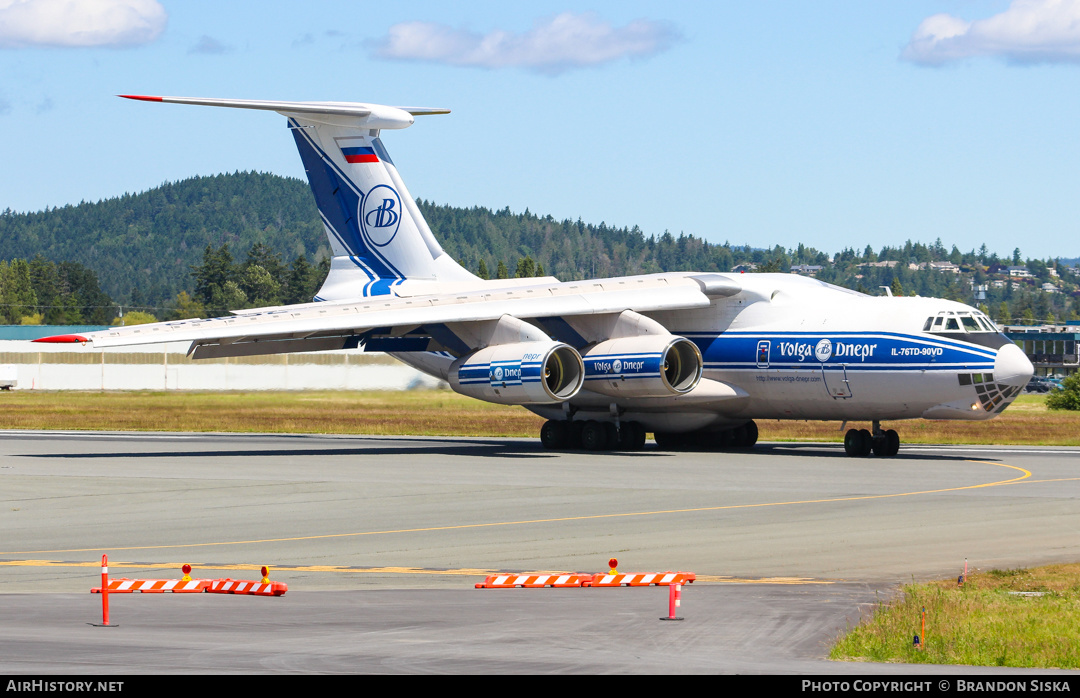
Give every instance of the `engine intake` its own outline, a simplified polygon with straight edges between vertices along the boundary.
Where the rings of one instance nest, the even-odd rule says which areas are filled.
[[[581,357],[573,347],[562,343],[553,342],[530,342],[490,346],[457,359],[449,368],[449,383],[455,392],[487,401],[515,405],[559,403],[572,398],[583,387],[584,367]]]
[[[689,392],[696,387],[702,376],[703,362],[701,352],[695,344],[686,338],[669,335],[646,335],[634,337],[616,338],[597,343],[582,354],[585,370],[585,385],[587,390],[606,395],[620,397],[665,397]]]

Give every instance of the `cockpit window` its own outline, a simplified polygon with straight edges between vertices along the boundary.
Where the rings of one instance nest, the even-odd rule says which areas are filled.
[[[941,311],[935,316],[929,317],[924,325],[923,331],[953,333],[999,333],[996,325],[983,314],[978,312]]]

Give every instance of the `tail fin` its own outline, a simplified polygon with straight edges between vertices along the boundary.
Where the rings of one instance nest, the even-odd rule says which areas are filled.
[[[441,109],[399,108],[371,104],[332,102],[278,102],[167,97],[125,96],[141,100],[278,111],[287,117],[334,255],[330,273],[315,300],[339,299],[389,294],[392,288],[407,280],[430,281],[471,281],[477,279],[442,250],[408,191],[379,136],[381,129],[401,129],[413,124],[413,115],[449,113]]]

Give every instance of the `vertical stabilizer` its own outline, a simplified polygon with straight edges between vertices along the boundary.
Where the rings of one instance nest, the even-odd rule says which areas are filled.
[[[401,129],[413,124],[414,115],[448,113],[441,109],[401,108],[362,103],[334,102],[288,102],[123,95],[129,98],[148,101],[276,111],[286,116],[302,159],[333,254],[330,273],[315,300],[334,300],[390,294],[405,281],[444,282],[474,281],[478,280],[444,252],[428,226],[379,137],[382,129]]]
[[[445,253],[431,232],[375,129],[359,129],[326,124],[299,117],[290,117],[289,122],[334,254],[331,274],[320,293],[319,298],[339,298],[385,294],[405,280],[460,281],[474,279]]]

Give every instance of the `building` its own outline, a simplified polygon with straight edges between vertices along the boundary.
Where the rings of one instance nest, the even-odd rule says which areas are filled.
[[[366,352],[360,349],[194,360],[188,357],[189,342],[174,342],[140,346],[97,348],[79,343],[51,344],[32,343],[28,340],[57,334],[78,334],[107,328],[66,326],[0,326],[0,388],[9,383],[16,390],[396,390],[440,388],[445,384],[381,352]]]
[[[961,273],[961,268],[957,264],[947,261],[939,262],[910,263],[908,267],[911,271],[929,269],[941,272],[947,272],[957,274]]]
[[[1035,374],[1041,376],[1070,375],[1076,372],[1080,366],[1078,358],[1078,342],[1080,342],[1080,321],[1071,321],[1063,325],[1013,326],[1005,326],[1005,334],[1021,348],[1035,367]]]

